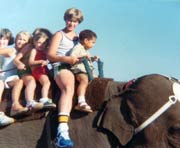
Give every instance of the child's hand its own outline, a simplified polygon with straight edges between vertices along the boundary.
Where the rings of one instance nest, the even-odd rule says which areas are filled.
[[[41,66],[44,66],[48,64],[48,61],[44,60],[42,60]]]
[[[91,60],[91,56],[88,54],[87,53],[86,58],[89,60]]]
[[[78,63],[80,59],[76,57],[72,56],[71,57],[71,61],[70,59],[69,64],[73,65],[77,63],[77,61]]]
[[[17,68],[20,70],[26,70],[26,66],[24,64],[20,64],[16,66],[18,67]]]
[[[91,57],[91,60],[94,61],[98,61],[99,59],[99,57],[97,56]]]

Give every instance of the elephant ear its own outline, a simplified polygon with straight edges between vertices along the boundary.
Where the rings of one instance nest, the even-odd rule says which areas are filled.
[[[117,138],[119,141],[121,145],[125,145],[130,141],[133,136],[134,132],[134,130],[133,126],[132,126],[125,121],[120,109],[120,107],[121,103],[120,98],[114,98],[110,100],[109,100],[106,106],[104,111],[101,115],[99,124],[100,126],[101,127],[106,129],[113,133]]]

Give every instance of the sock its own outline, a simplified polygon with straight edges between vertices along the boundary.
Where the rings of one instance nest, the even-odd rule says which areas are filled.
[[[44,103],[48,101],[48,98],[40,98],[39,102],[40,101],[42,103]]]
[[[78,103],[80,104],[86,102],[85,100],[85,96],[78,96]]]
[[[29,100],[28,100],[26,104],[27,106],[32,104],[34,101],[33,99]]]
[[[68,123],[67,125],[69,118],[69,113],[62,113],[62,112],[58,114],[58,121],[59,123],[57,131],[58,129],[58,136],[59,134],[63,137],[65,138],[63,139],[70,139],[68,129],[69,131]]]

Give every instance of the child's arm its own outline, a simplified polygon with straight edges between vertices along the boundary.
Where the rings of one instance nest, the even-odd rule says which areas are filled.
[[[60,32],[57,32],[53,37],[51,41],[51,43],[47,53],[48,60],[50,60],[52,62],[63,62],[71,64],[74,64],[79,61],[79,59],[75,57],[71,56],[58,56],[56,53],[59,45],[59,41],[60,43],[62,39],[62,36]]]
[[[21,53],[18,53],[13,62],[16,67],[21,70],[25,69],[23,70],[25,70],[26,68],[25,64],[21,62],[21,58],[23,57],[23,53],[19,52]]]
[[[0,55],[7,57],[9,57],[13,55],[14,53],[14,49],[12,48],[0,48]]]
[[[16,67],[21,70],[25,70],[26,68],[26,66],[21,60],[23,57],[28,51],[29,50],[31,49],[31,46],[27,45],[26,46],[22,48],[18,54],[16,56],[13,62]]]
[[[36,49],[32,49],[30,55],[29,60],[29,64],[30,66],[39,65],[44,66],[42,65],[47,65],[48,63],[48,61],[46,60],[35,60],[36,53],[37,53]]]

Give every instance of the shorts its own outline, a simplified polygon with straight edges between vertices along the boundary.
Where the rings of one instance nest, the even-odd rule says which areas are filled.
[[[30,74],[31,76],[31,71],[30,67],[27,67],[26,70],[18,70],[18,72],[17,72],[19,77],[21,78],[22,76]]]
[[[61,64],[61,65],[53,67],[53,77],[54,77],[63,69],[69,69],[70,71],[71,65],[67,64]]]
[[[47,67],[43,66],[44,67],[39,67],[33,70],[32,69],[32,74],[36,80],[39,80],[42,75],[47,75],[48,71]]]
[[[4,82],[5,86],[5,88],[8,88],[6,89],[10,88],[8,84],[8,82],[10,82],[14,80],[19,79],[19,76],[17,75],[13,75],[8,77],[7,77]]]

